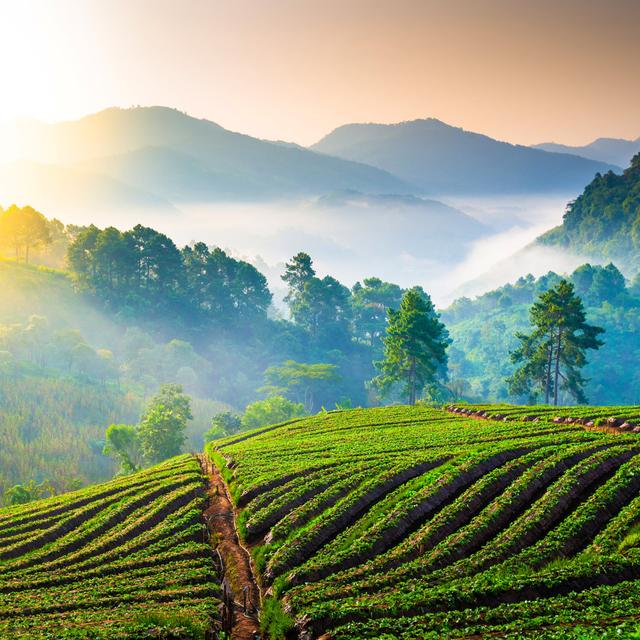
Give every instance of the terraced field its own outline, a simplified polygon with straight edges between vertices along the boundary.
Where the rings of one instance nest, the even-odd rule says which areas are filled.
[[[630,638],[640,624],[640,437],[633,431],[593,429],[574,420],[557,422],[558,413],[510,407],[464,407],[465,413],[416,407],[397,407],[328,413],[219,440],[208,447],[207,457],[181,456],[147,471],[71,494],[0,511],[0,638],[46,640],[181,640],[273,638],[329,639],[518,638]],[[640,416],[636,408],[627,408],[618,420]],[[496,421],[476,412],[496,414]]]
[[[352,640],[357,638],[538,637],[627,637],[640,623],[640,438],[633,432],[608,433],[578,424],[551,421],[481,420],[428,408],[395,407],[330,413],[217,441],[207,451],[226,479],[240,511],[238,527],[252,550],[266,600],[275,596],[296,624],[295,636]],[[266,612],[262,626],[269,626]]]
[[[204,480],[199,463],[191,456],[182,456],[140,473],[81,491],[19,507],[0,510],[0,638],[113,640],[123,638],[181,638],[202,637],[218,614],[220,577],[203,530],[202,511],[205,505]]]

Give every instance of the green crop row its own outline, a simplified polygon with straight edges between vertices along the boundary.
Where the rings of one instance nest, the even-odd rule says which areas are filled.
[[[204,535],[202,513],[205,502],[203,476],[196,458],[182,456],[151,469],[79,492],[0,512],[4,535],[0,540],[0,638],[127,639],[150,637],[150,633],[167,633],[166,637],[201,638],[217,617],[220,578]]]
[[[565,627],[572,633],[577,610],[585,626],[611,624],[620,629],[634,628],[634,612],[640,612],[637,588],[627,599],[621,586],[640,576],[640,448],[636,435],[584,429],[584,425],[555,420],[560,417],[630,420],[640,416],[640,408],[573,408],[464,405],[468,412],[481,412],[498,420],[481,420],[459,413],[422,407],[401,407],[333,412],[213,443],[208,453],[224,466],[227,481],[240,500],[242,532],[259,541],[253,552],[265,585],[273,582],[273,591],[301,629],[315,638],[327,632],[331,638],[433,638],[496,635],[554,637]],[[563,607],[572,591],[581,599],[570,615],[554,609],[554,602]],[[610,593],[617,604],[606,607],[587,594]],[[509,620],[508,606],[520,611]]]

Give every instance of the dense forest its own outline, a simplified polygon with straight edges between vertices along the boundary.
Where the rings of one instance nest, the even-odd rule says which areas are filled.
[[[451,386],[459,397],[492,401],[527,401],[527,397],[514,397],[509,395],[506,379],[515,371],[509,355],[518,345],[516,334],[527,330],[529,323],[529,310],[536,297],[561,282],[561,275],[551,272],[537,279],[530,275],[471,300],[467,298],[459,299],[442,313],[442,319],[448,328],[453,341],[449,351]],[[584,372],[588,380],[585,390],[588,401],[593,404],[637,404],[640,400],[640,377],[636,364],[640,355],[640,277],[629,283],[612,263],[604,267],[585,264],[574,271],[569,278],[584,303],[589,321],[605,329],[603,336],[604,347],[590,354]],[[566,395],[561,403],[572,402]]]
[[[538,242],[547,245],[561,245],[579,254],[612,260],[633,272],[637,272],[640,262],[640,153],[631,160],[631,165],[621,175],[610,171],[603,175],[599,173],[579,197],[568,205],[562,225],[551,230],[539,238]]]

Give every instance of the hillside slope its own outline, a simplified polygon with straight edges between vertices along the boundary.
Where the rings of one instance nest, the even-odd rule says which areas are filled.
[[[0,511],[0,638],[27,640],[203,640],[229,623],[229,615],[244,609],[242,585],[253,585],[254,566],[258,571],[262,598],[250,594],[248,608],[260,604],[261,637],[282,640],[291,623],[287,638],[351,640],[366,638],[418,640],[461,637],[554,638],[620,638],[636,628],[640,593],[640,549],[637,523],[640,519],[640,436],[621,427],[613,432],[555,419],[550,408],[481,406],[485,419],[423,407],[395,407],[327,413],[230,437],[210,444],[208,454],[220,471],[203,459],[183,455],[146,471],[82,491]],[[568,415],[591,416],[619,415],[636,425],[640,420],[640,406],[613,409],[571,408]],[[231,638],[251,638],[248,628],[232,626]],[[212,561],[210,542],[224,560],[220,567]],[[253,552],[253,567],[246,556],[247,547]]]
[[[432,194],[490,194],[556,192],[570,193],[582,188],[596,174],[616,167],[571,155],[554,154],[544,151],[498,141],[486,136],[450,126],[436,119],[426,119],[389,125],[377,124],[350,124],[338,128],[310,148],[314,150],[351,160],[366,163],[390,172]]]
[[[310,194],[321,194],[340,189],[353,189],[376,193],[405,193],[413,189],[387,172],[364,164],[326,156],[298,146],[280,144],[229,131],[210,121],[194,118],[174,109],[161,107],[126,109],[111,108],[75,121],[47,124],[34,121],[20,121],[8,132],[17,138],[16,146],[21,149],[21,157],[33,162],[79,169],[78,177],[100,176],[103,181],[108,179],[159,199],[169,199],[173,202],[201,202],[232,199],[280,198]],[[32,201],[40,186],[35,179],[24,199]],[[73,198],[74,185],[69,183],[63,194],[56,194],[57,198]],[[90,188],[82,188],[83,195],[88,198]],[[104,195],[96,193],[96,207]],[[76,188],[84,187],[84,181],[80,180]]]
[[[157,638],[171,639],[202,638],[217,616],[220,602],[219,575],[203,535],[202,513],[205,503],[201,469],[194,457],[182,456],[145,471],[77,492],[17,507],[0,510],[0,638],[28,640],[107,640]]]
[[[564,216],[562,225],[551,230],[538,239],[538,244],[559,247],[566,250],[613,260],[632,273],[636,273],[640,268],[640,153],[633,158],[629,167],[620,174],[610,172],[595,177],[576,200],[570,203]]]
[[[229,438],[210,445],[209,455],[220,465],[241,510],[240,530],[251,545],[265,590],[269,587],[294,619],[301,638],[432,638],[498,635],[509,637],[604,637],[604,627],[634,628],[640,583],[640,553],[633,527],[640,516],[640,440],[636,434],[608,434],[571,424],[480,421],[427,408],[397,407],[330,413]],[[627,411],[640,418],[638,407]]]

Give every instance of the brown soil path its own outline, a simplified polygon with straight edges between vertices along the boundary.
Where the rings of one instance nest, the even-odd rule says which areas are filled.
[[[222,559],[224,570],[223,592],[227,594],[224,598],[223,630],[230,631],[231,638],[239,640],[252,640],[259,637],[258,611],[260,604],[260,592],[254,576],[250,555],[240,542],[236,527],[236,514],[225,483],[217,467],[204,455],[200,454],[198,459],[203,470],[208,479],[208,487],[207,491],[209,499],[204,515],[211,537],[212,543]]]

